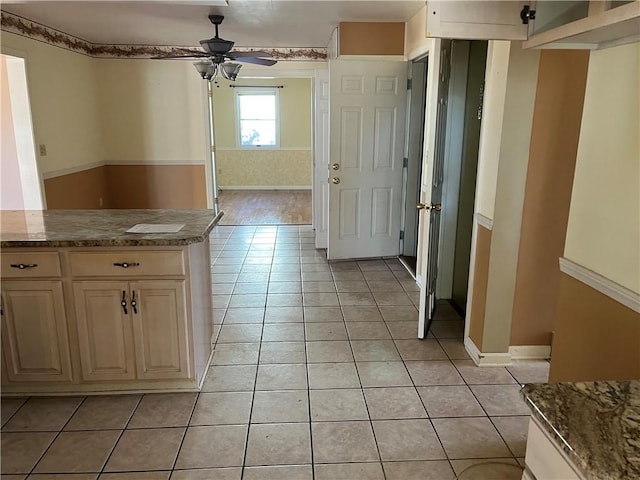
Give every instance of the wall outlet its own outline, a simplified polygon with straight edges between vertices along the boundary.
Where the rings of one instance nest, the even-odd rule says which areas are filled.
[[[103,207],[104,204],[103,199],[102,197],[99,197],[99,207]]]
[[[39,146],[39,150],[40,156],[46,156],[47,154],[46,145],[44,144],[40,144]]]

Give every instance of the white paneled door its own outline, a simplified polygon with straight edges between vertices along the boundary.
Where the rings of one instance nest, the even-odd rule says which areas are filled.
[[[329,233],[328,259],[362,258],[399,255],[402,202],[401,201],[405,115],[406,109],[406,63],[399,61],[375,61],[331,60],[330,67]]]

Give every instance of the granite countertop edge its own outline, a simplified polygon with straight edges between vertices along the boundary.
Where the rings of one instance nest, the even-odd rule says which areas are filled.
[[[204,242],[223,216],[223,211],[215,215],[210,211],[211,219],[205,226],[195,232],[156,234],[141,234],[115,233],[107,238],[100,238],[103,233],[94,235],[90,234],[83,234],[83,238],[79,238],[78,234],[72,233],[65,235],[54,231],[54,236],[60,236],[64,238],[23,238],[29,236],[11,232],[6,233],[0,243],[0,248],[4,249],[13,248],[52,248],[95,247],[127,247],[150,246],[182,246]],[[145,223],[146,217],[141,210],[132,211],[135,216],[131,217],[134,223]],[[62,218],[65,212],[61,211],[52,211],[57,218]],[[101,211],[104,217],[109,217],[109,211]],[[122,215],[126,211],[122,210],[118,213]],[[68,215],[78,215],[75,211]],[[12,236],[18,237],[16,239],[6,238]],[[159,213],[160,209],[152,212]],[[199,212],[206,214],[204,210]]]
[[[586,480],[625,480],[629,478],[640,478],[640,442],[634,443],[633,439],[640,431],[640,381],[600,381],[594,382],[527,384],[521,389],[521,395],[532,411],[532,415],[563,451],[568,459]]]

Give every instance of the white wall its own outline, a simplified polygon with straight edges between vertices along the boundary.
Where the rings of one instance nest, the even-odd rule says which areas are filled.
[[[13,118],[10,100],[9,84],[7,70],[7,61],[5,56],[0,56],[0,103],[2,106],[1,112],[2,116],[0,122],[0,143],[1,149],[0,180],[1,184],[0,199],[0,209],[5,210],[24,210],[24,203],[19,161],[13,123]]]
[[[585,99],[565,248],[565,257],[635,292],[640,292],[640,56],[640,42],[628,45],[591,52],[585,95]]]
[[[494,218],[494,212],[496,189],[501,143],[503,132],[504,106],[507,87],[507,75],[508,71],[511,45],[510,41],[489,41],[488,45],[482,120],[479,146],[477,180],[476,190],[475,211],[490,219]]]

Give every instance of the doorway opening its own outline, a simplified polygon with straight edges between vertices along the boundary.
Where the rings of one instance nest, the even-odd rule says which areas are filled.
[[[40,210],[45,208],[42,182],[37,163],[30,105],[27,84],[25,62],[23,58],[2,54],[0,58],[0,77],[2,112],[1,131],[2,155],[2,164],[0,210]],[[46,149],[44,145],[40,147]]]
[[[428,55],[408,64],[408,124],[405,151],[404,185],[403,198],[404,204],[400,251],[400,260],[412,275],[416,278],[419,228],[419,216],[415,206],[419,203],[420,193],[420,185],[422,172],[425,116]]]
[[[443,206],[439,244],[438,280],[435,298],[449,300],[454,309],[464,317],[467,300],[471,244],[479,145],[487,51],[488,41],[453,40],[451,49],[451,73],[448,96],[447,119],[445,139],[445,156],[443,194]]]
[[[271,77],[247,76],[229,85],[221,83],[212,91],[215,132],[215,150],[216,176],[220,209],[225,213],[218,224],[226,225],[311,224],[313,151],[312,136],[313,121],[312,112],[313,85],[311,77]]]

